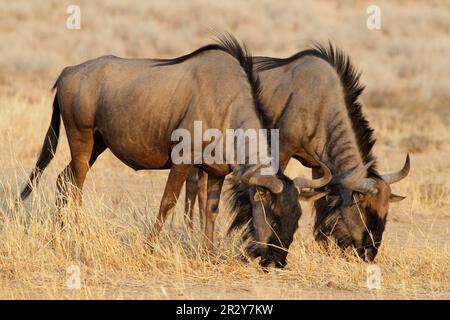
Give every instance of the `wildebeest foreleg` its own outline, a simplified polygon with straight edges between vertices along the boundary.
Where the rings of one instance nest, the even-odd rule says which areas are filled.
[[[199,174],[199,178],[197,184],[197,189],[199,212],[199,217],[200,225],[203,229],[204,227],[204,223],[206,219],[206,215],[207,195],[207,187],[208,175],[205,171],[200,171]]]
[[[205,236],[205,247],[208,251],[212,251],[213,247],[213,240],[215,220],[216,220],[219,210],[220,195],[224,181],[224,177],[218,177],[208,174],[207,189],[206,213]]]
[[[327,212],[327,208],[328,204],[325,198],[321,198],[321,199],[314,201],[315,213],[316,211],[315,220],[315,226],[314,228],[315,240],[319,242],[322,242],[327,239],[327,234],[322,231],[321,227],[324,221],[323,220],[324,217],[318,213]],[[312,168],[312,178],[315,179],[320,178],[323,174],[321,169],[319,168]],[[325,188],[322,188],[317,191],[321,191]]]
[[[194,209],[197,197],[198,195],[199,218],[200,226],[203,231],[204,227],[204,223],[206,215],[205,211],[206,209],[207,187],[207,173],[198,168],[194,167],[190,173],[186,181],[185,208],[185,221],[192,233],[193,228],[194,218]]]
[[[184,209],[185,213],[185,221],[188,226],[190,231],[192,232],[193,228],[194,213],[194,209],[197,196],[197,187],[200,168],[193,168],[190,173],[186,181],[185,192],[185,205]]]
[[[148,243],[150,246],[156,242],[159,236],[161,230],[169,214],[175,205],[181,191],[181,189],[188,175],[192,168],[192,165],[176,165],[171,168],[165,188],[163,196],[161,202],[158,215],[148,238]]]

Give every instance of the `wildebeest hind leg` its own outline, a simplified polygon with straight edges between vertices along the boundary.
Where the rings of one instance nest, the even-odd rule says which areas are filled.
[[[69,139],[69,143],[71,147],[72,160],[68,166],[58,175],[57,182],[56,204],[57,210],[57,223],[62,224],[62,210],[68,203],[69,199],[74,200],[74,204],[77,206],[81,206],[82,196],[82,189],[88,170],[94,163],[97,158],[106,148],[100,135],[85,134],[84,144],[78,140],[76,145],[75,143],[70,144],[70,137]]]
[[[56,216],[57,224],[63,226],[62,219],[62,210],[68,203],[71,191],[74,185],[74,177],[72,167],[71,163],[58,175],[56,183],[56,210],[57,208]]]
[[[151,246],[158,240],[160,232],[168,216],[168,215],[175,205],[181,191],[181,189],[189,174],[192,168],[192,165],[176,165],[171,168],[165,188],[163,196],[161,202],[157,218],[149,235],[147,244]]]

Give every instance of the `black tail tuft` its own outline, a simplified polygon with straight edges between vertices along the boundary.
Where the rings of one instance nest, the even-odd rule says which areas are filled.
[[[35,182],[37,183],[41,175],[44,170],[48,165],[53,158],[56,151],[57,146],[59,137],[61,119],[60,118],[60,110],[57,97],[55,94],[53,105],[53,110],[51,122],[47,132],[45,138],[40,154],[36,163],[35,167],[29,177],[28,182],[24,189],[22,191],[20,196],[23,201],[31,194],[33,186]]]

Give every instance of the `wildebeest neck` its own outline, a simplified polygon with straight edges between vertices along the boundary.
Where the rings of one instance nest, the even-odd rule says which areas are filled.
[[[375,142],[372,135],[373,131],[364,117],[361,104],[357,99],[363,90],[363,86],[359,82],[359,74],[352,65],[348,57],[341,51],[330,45],[328,49],[319,45],[312,49],[302,51],[288,58],[283,59],[264,57],[254,58],[255,67],[260,76],[263,96],[262,112],[269,121],[270,126],[280,128],[280,144],[282,148],[281,156],[287,159],[293,156],[306,165],[312,167],[317,166],[317,158],[326,163],[335,174],[344,174],[373,161],[372,148]],[[377,175],[374,162],[368,169],[368,175]]]

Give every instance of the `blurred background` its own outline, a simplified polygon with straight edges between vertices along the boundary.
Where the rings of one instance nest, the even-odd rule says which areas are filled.
[[[0,95],[3,103],[2,114],[16,124],[15,128],[8,127],[9,140],[17,141],[21,135],[27,142],[30,138],[22,128],[31,123],[38,132],[44,132],[48,122],[51,94],[49,90],[62,69],[102,55],[110,54],[131,58],[175,57],[192,51],[201,46],[211,42],[216,32],[228,31],[247,44],[253,54],[285,57],[307,48],[316,42],[323,43],[330,41],[344,50],[362,73],[361,81],[367,87],[361,98],[365,104],[365,113],[374,128],[379,142],[375,151],[384,155],[388,152],[395,162],[380,160],[385,170],[399,166],[406,151],[416,153],[424,165],[423,174],[449,173],[450,123],[450,2],[446,0],[422,1],[418,0],[376,1],[311,1],[285,0],[281,1],[259,0],[240,1],[234,0],[223,2],[202,0],[180,1],[75,1],[12,1],[0,0]],[[380,8],[381,25],[379,30],[369,30],[367,8],[374,4]],[[72,3],[80,7],[80,29],[70,30],[66,25],[71,14],[66,11]],[[15,147],[21,160],[31,165],[40,145],[40,137],[27,155],[20,155],[20,146]],[[16,103],[23,100],[33,102],[34,106],[26,103],[22,112]]]
[[[242,1],[232,0],[224,2],[202,0],[180,1],[53,1],[1,0],[0,23],[0,84],[20,88],[27,83],[49,87],[64,66],[76,64],[101,55],[110,54],[131,58],[172,57],[187,53],[209,42],[215,31],[229,31],[246,43],[255,55],[288,56],[311,45],[315,42],[325,43],[329,40],[341,47],[350,55],[358,68],[363,71],[362,81],[367,85],[367,92],[386,95],[401,93],[415,101],[422,99],[448,103],[450,64],[450,2],[446,0],[425,1],[415,0],[377,1],[351,0],[341,1],[257,0]],[[381,30],[370,30],[366,27],[367,7],[373,4],[379,6],[381,13]],[[66,10],[71,3],[81,8],[81,29],[71,30],[66,28],[66,21],[69,16]]]

